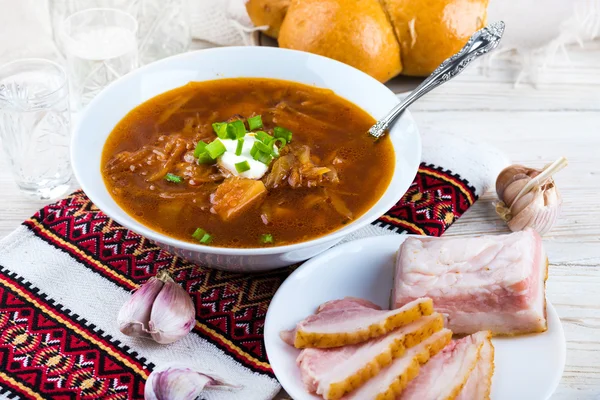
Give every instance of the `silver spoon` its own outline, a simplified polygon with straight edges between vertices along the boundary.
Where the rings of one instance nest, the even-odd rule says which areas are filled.
[[[415,101],[435,88],[448,81],[463,71],[472,61],[497,47],[504,32],[505,24],[503,21],[498,21],[487,26],[474,33],[464,47],[457,53],[443,62],[439,67],[401,102],[396,106],[384,117],[369,129],[368,133],[377,139],[385,135],[388,128],[402,113],[407,108]]]

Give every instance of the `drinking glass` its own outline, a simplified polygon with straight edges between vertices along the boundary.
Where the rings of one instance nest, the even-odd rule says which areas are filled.
[[[189,0],[49,0],[50,17],[55,41],[58,48],[64,56],[64,45],[61,33],[66,18],[77,12],[93,8],[112,8],[127,12],[137,19],[139,27],[137,36],[139,47],[138,51],[140,62],[144,64],[176,54],[187,51],[191,43],[191,34],[189,18]]]
[[[188,0],[137,0],[136,15],[139,25],[139,46],[140,62],[144,64],[189,50],[191,42],[191,33],[189,19],[190,12]]]
[[[136,35],[138,25],[134,17],[122,10],[95,8],[77,12],[68,17],[64,22],[62,30],[64,48],[67,61],[73,108],[78,112],[86,105],[105,87],[110,83],[138,67],[138,57]]]
[[[22,191],[31,197],[46,200],[60,197],[68,191],[71,172],[69,153],[70,127],[69,93],[66,74],[63,68],[57,64],[48,60],[38,59],[25,59],[11,62],[0,67],[0,134],[5,154],[17,184]]]
[[[93,8],[112,8],[127,12],[134,16],[137,16],[137,9],[139,0],[49,0],[49,12],[53,37],[57,47],[63,56],[65,56],[62,33],[63,25],[66,18],[77,12]]]

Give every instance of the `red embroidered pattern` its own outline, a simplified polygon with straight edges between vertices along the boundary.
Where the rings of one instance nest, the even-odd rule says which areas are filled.
[[[477,199],[474,188],[470,186],[468,182],[449,172],[423,163],[420,167],[417,175],[407,192],[399,202],[375,223],[400,232],[433,236],[441,236],[451,224],[463,214]]]
[[[69,315],[53,306],[50,302],[35,293],[0,267],[0,387],[24,398],[36,398],[35,393],[42,398],[65,399],[77,398],[86,399],[143,399],[144,384],[149,372],[140,360],[134,358],[120,347],[100,336],[92,330],[91,326],[87,327],[75,320],[75,316]]]

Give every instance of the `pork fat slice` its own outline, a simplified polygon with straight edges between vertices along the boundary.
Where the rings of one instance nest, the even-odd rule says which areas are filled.
[[[375,377],[371,379],[357,390],[353,391],[343,398],[343,400],[357,400],[374,399],[378,400],[387,399],[394,399],[405,389],[409,382],[417,376],[421,365],[425,364],[429,359],[443,349],[450,341],[453,333],[447,329],[442,329],[431,336],[419,344],[406,350],[405,354],[400,358],[394,360],[390,365],[379,372]]]
[[[430,315],[433,311],[433,305],[431,299],[416,299],[395,310],[380,310],[378,306],[365,300],[353,298],[348,298],[325,303],[320,306],[316,313],[299,322],[294,330],[281,332],[280,336],[285,342],[298,348],[329,348],[364,342],[370,339],[382,336],[395,329],[413,322],[423,316]]]
[[[364,343],[329,349],[310,348],[302,350],[297,359],[303,382],[309,392],[319,394],[328,400],[339,399],[347,393],[357,388],[377,374],[383,368],[392,363],[393,359],[403,356],[405,350],[418,344],[443,328],[443,317],[439,313],[434,313],[408,325],[393,331],[385,336],[368,341]]]
[[[545,283],[547,276],[547,261],[540,236],[531,229],[511,234],[470,238],[431,238],[412,236],[407,238],[401,246],[397,258],[394,287],[392,295],[393,307],[399,307],[418,298],[425,297],[432,298],[436,311],[446,315],[449,329],[456,334],[469,334],[487,329],[498,335],[511,335],[545,331],[547,327],[545,308]]]
[[[471,374],[456,400],[490,400],[492,378],[494,371],[494,348],[490,338],[486,339],[482,347],[475,368]]]
[[[491,333],[487,331],[477,333],[452,342],[439,353],[433,357],[421,368],[417,377],[411,381],[397,400],[442,400],[455,399],[462,391],[475,368],[480,357],[480,353],[485,343],[490,341]],[[472,400],[482,400],[477,398],[468,398]]]

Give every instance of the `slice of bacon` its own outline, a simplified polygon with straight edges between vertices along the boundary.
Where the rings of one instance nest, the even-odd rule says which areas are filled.
[[[402,357],[406,350],[415,346],[443,328],[443,317],[439,314],[435,313],[395,330],[384,336],[359,344],[327,349],[310,348],[302,350],[297,359],[303,381],[308,391],[323,396],[326,400],[338,399],[361,386],[397,358]]]
[[[411,323],[423,316],[430,315],[433,311],[433,305],[430,299],[422,298],[413,301],[395,310],[380,310],[373,304],[364,300],[346,299],[326,303],[319,308],[316,313],[299,322],[294,330],[281,332],[280,336],[285,342],[298,348],[330,348],[359,343],[385,335],[395,329]]]
[[[451,341],[452,333],[449,329],[442,329],[417,345],[406,350],[405,354],[401,357],[394,360],[390,365],[383,369],[374,377],[368,381],[363,386],[343,397],[343,400],[386,399],[395,399],[418,374],[421,365],[426,363],[431,357],[436,355],[440,351]]]
[[[494,354],[495,350],[490,337],[487,337],[481,349],[478,361],[474,369],[456,400],[489,400],[491,393],[492,378],[494,371]]]
[[[410,382],[397,400],[416,400],[433,399],[440,400],[455,399],[462,391],[477,365],[483,345],[490,340],[491,332],[487,331],[482,331],[452,342],[422,367],[417,377]],[[474,397],[469,400],[480,400]]]

